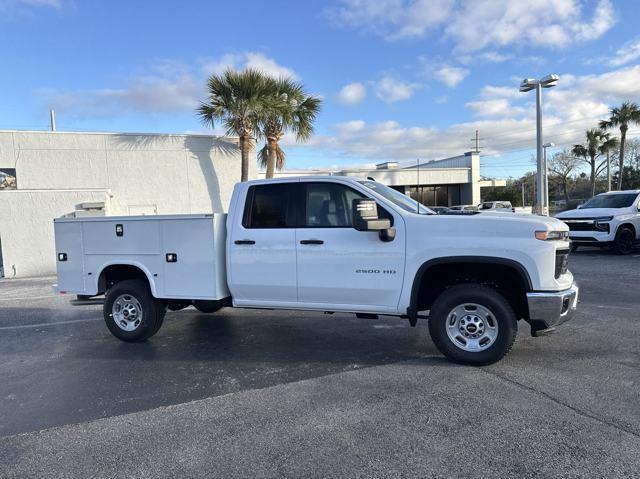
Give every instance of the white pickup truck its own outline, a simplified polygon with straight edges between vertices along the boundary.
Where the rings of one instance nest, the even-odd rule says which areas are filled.
[[[619,254],[630,254],[640,240],[640,190],[628,190],[603,193],[595,196],[577,209],[562,212],[555,216],[569,226],[573,251],[580,246],[591,246],[610,247]]]
[[[174,310],[193,305],[203,312],[212,312],[224,306],[354,313],[363,318],[391,315],[408,319],[413,327],[419,318],[428,318],[429,333],[438,349],[453,361],[478,365],[492,363],[502,358],[514,344],[519,319],[530,323],[532,336],[546,335],[575,314],[579,292],[567,267],[570,245],[567,226],[554,218],[493,213],[458,216],[437,215],[408,197],[377,182],[346,177],[320,176],[246,182],[235,186],[228,214],[169,216],[61,218],[54,220],[58,271],[57,292],[77,295],[83,300],[104,294],[104,318],[109,331],[123,341],[143,341],[158,332],[167,309]]]

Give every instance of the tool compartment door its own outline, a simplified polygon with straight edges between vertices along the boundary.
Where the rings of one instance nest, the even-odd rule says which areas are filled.
[[[83,249],[82,226],[81,222],[61,222],[55,221],[54,225],[56,257],[58,289],[61,292],[80,294],[85,293],[84,276],[84,262]]]
[[[164,264],[164,296],[168,298],[203,299],[222,299],[216,297],[216,256],[214,238],[213,218],[196,218],[194,219],[178,219],[161,221],[161,232],[163,243],[162,260]],[[175,261],[167,261],[167,255],[175,255]]]

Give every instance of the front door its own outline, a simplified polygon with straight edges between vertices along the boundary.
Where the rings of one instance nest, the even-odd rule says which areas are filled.
[[[397,235],[393,242],[382,242],[377,232],[364,232],[355,230],[352,226],[352,199],[367,197],[365,193],[345,184],[332,181],[301,182],[304,200],[302,226],[296,230],[298,290],[299,306],[317,309],[359,311],[385,311],[396,313],[404,275],[405,239],[404,223],[401,217],[379,207],[379,215],[394,218]]]
[[[293,196],[296,183],[255,184],[248,189],[244,215],[236,215],[236,221],[232,226],[230,234],[229,251],[231,268],[229,272],[234,304],[238,306],[286,306],[297,302],[297,281],[295,231],[294,224],[295,216]]]

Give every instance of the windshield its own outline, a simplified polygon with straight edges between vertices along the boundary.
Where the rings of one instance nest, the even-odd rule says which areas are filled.
[[[404,210],[409,212],[428,215],[436,214],[432,210],[409,197],[383,184],[372,181],[360,181],[361,184],[374,191]]]
[[[638,195],[637,193],[625,193],[623,194],[609,194],[599,195],[594,197],[583,205],[581,209],[596,208],[623,208],[631,206]]]
[[[485,210],[488,209],[492,209],[493,205],[493,203],[487,202],[489,203],[484,203],[481,205],[481,209]]]

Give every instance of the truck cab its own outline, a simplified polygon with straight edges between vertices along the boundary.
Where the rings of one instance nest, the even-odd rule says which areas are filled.
[[[170,252],[162,243],[157,247],[159,264],[140,256],[136,261],[147,262],[134,277],[136,262],[112,251],[100,256],[108,262],[110,274],[104,280],[101,266],[94,261],[92,274],[99,279],[82,291],[86,297],[105,294],[104,313],[109,330],[122,340],[135,341],[147,339],[159,330],[165,311],[191,305],[212,311],[223,306],[355,313],[363,318],[390,315],[405,318],[414,326],[419,319],[427,319],[431,337],[440,351],[453,361],[476,365],[494,362],[505,356],[515,341],[519,319],[529,323],[533,336],[549,335],[558,325],[574,316],[579,291],[567,266],[570,245],[567,226],[553,218],[492,213],[459,216],[438,215],[412,199],[375,181],[352,177],[316,176],[239,183],[234,189],[224,227],[213,220],[214,235],[175,230],[175,226],[160,225],[159,230],[173,239]],[[192,252],[215,247],[215,253],[202,256],[202,264],[194,264],[198,279],[190,277],[189,268],[176,269],[180,278],[169,278],[174,270],[166,262],[178,263],[185,254],[193,264],[198,262]],[[156,283],[179,283],[180,297],[169,297]],[[74,235],[56,230],[58,255]],[[208,277],[218,278],[215,292],[208,295],[200,283]],[[100,251],[101,247],[97,244],[75,246],[81,250]],[[189,298],[189,290],[200,292],[197,297]]]

